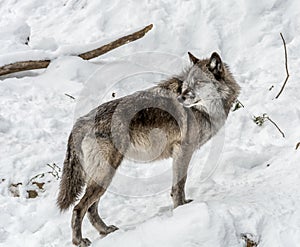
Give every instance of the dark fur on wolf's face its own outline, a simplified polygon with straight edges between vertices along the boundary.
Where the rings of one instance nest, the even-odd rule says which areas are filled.
[[[210,104],[217,100],[220,100],[226,97],[226,95],[230,89],[226,84],[223,79],[225,73],[225,69],[220,57],[217,53],[213,53],[210,59],[200,60],[189,53],[190,58],[194,65],[190,69],[186,78],[183,83],[181,95],[178,98],[179,102],[183,104],[183,106],[188,107],[204,108],[209,109]]]

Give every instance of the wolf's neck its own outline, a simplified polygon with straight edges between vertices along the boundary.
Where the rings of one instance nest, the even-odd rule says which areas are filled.
[[[205,108],[206,113],[209,115],[209,118],[213,131],[217,132],[224,124],[228,115],[228,114],[224,108],[224,105],[222,101],[223,100],[217,99],[209,101],[209,102]]]

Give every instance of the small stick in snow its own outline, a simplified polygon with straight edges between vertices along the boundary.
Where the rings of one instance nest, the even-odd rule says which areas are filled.
[[[299,141],[296,145],[296,149],[295,147],[296,151],[299,147],[300,145],[300,143]]]
[[[285,138],[285,134],[283,132],[278,126],[272,119],[269,118],[271,117],[266,116],[266,117],[278,130],[282,135],[284,139]]]
[[[146,33],[152,29],[153,25],[154,24],[151,24],[131,34],[122,37],[108,44],[102,46],[93,50],[77,55],[78,56],[85,60],[88,60],[99,56],[128,43],[134,41],[143,37]],[[18,72],[29,70],[47,68],[51,61],[51,60],[47,59],[45,60],[36,60],[22,61],[13,63],[0,67],[0,76],[13,73]]]
[[[281,134],[282,134],[283,138],[285,138],[285,134],[284,133],[274,121],[265,113],[261,116],[256,116],[258,117],[254,116],[253,119],[253,120],[257,125],[262,126],[265,121],[268,120],[276,127]]]
[[[281,32],[280,35],[282,39],[284,47],[285,55],[285,64],[286,74],[286,78],[283,85],[281,89],[275,98],[277,99],[280,95],[284,89],[288,80],[289,76],[288,66],[287,59],[287,54],[286,43],[284,38]]]
[[[237,98],[236,102],[239,103],[244,109],[244,105],[240,102],[242,101],[239,101]]]
[[[237,99],[233,108],[232,111],[235,111],[242,107],[243,109],[244,107],[244,105]]]
[[[61,168],[54,163],[52,164],[47,164],[47,167],[48,165],[51,169],[52,167],[52,171],[47,172],[52,175],[57,179],[58,179],[60,178],[59,173],[61,172]]]
[[[42,178],[45,177],[46,174],[50,174],[57,179],[59,179],[60,178],[59,173],[61,172],[61,168],[57,165],[55,163],[51,164],[45,164],[53,170],[46,172],[38,174],[31,178],[28,183],[29,184],[38,178]]]
[[[64,94],[69,97],[74,100],[75,100],[75,96],[74,98],[73,96],[66,93]]]

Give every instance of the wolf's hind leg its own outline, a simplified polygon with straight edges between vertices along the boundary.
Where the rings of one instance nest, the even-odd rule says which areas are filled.
[[[87,211],[90,206],[96,202],[105,191],[105,189],[94,182],[93,184],[87,186],[86,190],[84,195],[78,204],[74,207],[73,211],[72,220],[72,241],[74,245],[77,245],[81,247],[85,247],[90,245],[91,241],[86,238],[82,238],[82,222],[83,218]]]
[[[98,200],[95,202],[89,207],[88,212],[88,218],[91,223],[97,230],[100,234],[105,235],[106,235],[118,229],[117,227],[113,225],[107,226],[100,217],[98,212],[98,208],[99,200]]]

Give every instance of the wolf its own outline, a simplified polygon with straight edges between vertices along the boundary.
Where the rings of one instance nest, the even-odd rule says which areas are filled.
[[[72,217],[72,240],[73,244],[85,247],[90,245],[90,240],[82,237],[82,220],[86,213],[91,223],[100,234],[108,234],[118,229],[115,225],[106,225],[98,214],[98,207],[99,201],[112,180],[117,169],[125,158],[131,158],[139,162],[147,162],[171,157],[173,161],[173,179],[171,192],[174,208],[193,201],[185,198],[185,187],[188,167],[193,153],[216,134],[224,124],[231,107],[238,97],[240,88],[230,71],[228,66],[224,63],[218,53],[214,52],[206,59],[200,59],[188,52],[191,64],[179,74],[159,83],[154,87],[117,99],[104,103],[77,120],[70,134],[65,158],[57,203],[62,212],[67,209],[78,199],[85,185],[85,192],[78,204],[74,207]]]

